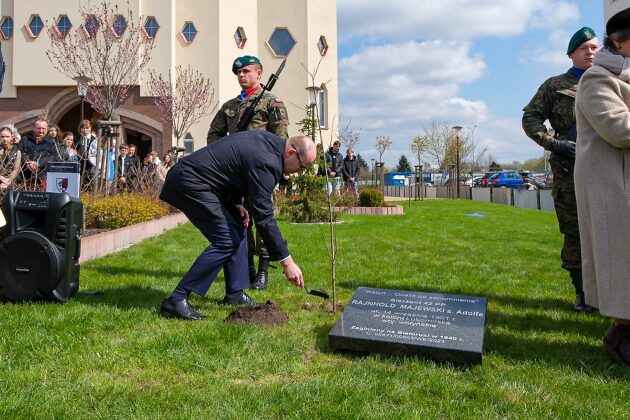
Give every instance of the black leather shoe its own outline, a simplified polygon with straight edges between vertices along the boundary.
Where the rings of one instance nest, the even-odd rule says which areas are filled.
[[[576,300],[574,306],[574,310],[578,312],[589,313],[593,312],[596,308],[587,304],[586,305],[584,294],[583,292],[579,293],[576,293]]]
[[[243,292],[243,293],[239,298],[231,299],[225,296],[222,303],[226,305],[242,305],[254,307],[262,307],[263,305],[252,298]]]
[[[167,298],[162,301],[160,312],[160,316],[171,318],[179,318],[189,320],[200,320],[206,317],[205,316],[196,311],[194,307],[193,307],[188,303],[187,299],[183,299],[178,301],[172,301]]]
[[[605,353],[614,361],[625,366],[630,366],[630,325],[612,325],[605,333],[602,339],[604,346]]]

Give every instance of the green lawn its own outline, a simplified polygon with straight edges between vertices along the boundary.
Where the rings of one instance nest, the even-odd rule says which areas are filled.
[[[578,314],[572,311],[573,292],[568,275],[559,266],[560,237],[554,213],[469,201],[427,200],[413,203],[403,216],[345,216],[337,227],[338,243],[337,295],[342,306],[359,286],[484,296],[488,298],[484,364],[463,368],[412,357],[359,356],[329,352],[326,335],[341,314],[327,312],[319,299],[287,283],[280,270],[272,270],[270,288],[250,293],[258,300],[274,299],[290,317],[287,324],[266,328],[222,323],[232,309],[218,304],[223,295],[223,277],[219,277],[205,298],[195,297],[191,301],[210,318],[197,323],[158,318],[156,309],[206,244],[201,235],[189,224],[126,250],[82,265],[81,288],[105,292],[101,297],[79,293],[66,304],[0,304],[0,418],[230,418],[239,419],[262,418],[625,418],[630,414],[629,370],[607,361],[599,339],[611,321],[598,315]],[[331,290],[326,225],[280,224],[309,287]],[[468,212],[483,212],[487,217],[465,217]]]

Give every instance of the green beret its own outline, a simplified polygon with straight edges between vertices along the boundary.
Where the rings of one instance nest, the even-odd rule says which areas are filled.
[[[606,24],[606,35],[609,37],[614,33],[620,30],[625,29],[630,29],[630,7],[617,13],[610,18]]]
[[[235,75],[239,69],[246,66],[253,65],[260,65],[262,68],[262,65],[260,61],[257,57],[253,56],[245,55],[247,56],[238,57],[234,62],[232,67],[232,71]]]
[[[594,38],[596,38],[596,34],[593,29],[587,27],[583,27],[574,34],[571,38],[568,45],[567,54],[568,55],[575,51],[581,44]]]

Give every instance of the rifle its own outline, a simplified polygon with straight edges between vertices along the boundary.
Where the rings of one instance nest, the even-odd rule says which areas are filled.
[[[276,72],[271,74],[270,78],[266,84],[261,84],[262,88],[262,92],[254,100],[245,110],[238,123],[236,129],[237,132],[245,131],[251,122],[255,114],[256,107],[257,107],[262,97],[266,91],[271,91],[273,87],[278,79],[284,67],[286,62],[286,57],[281,64]]]

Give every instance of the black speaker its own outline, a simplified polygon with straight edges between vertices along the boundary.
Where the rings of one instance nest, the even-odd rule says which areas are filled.
[[[79,262],[83,206],[80,200],[72,197],[66,193],[55,193],[23,191],[19,192],[8,190],[1,206],[7,223],[2,232],[2,239],[0,243],[0,301],[50,300],[64,302],[78,291],[80,268]]]

